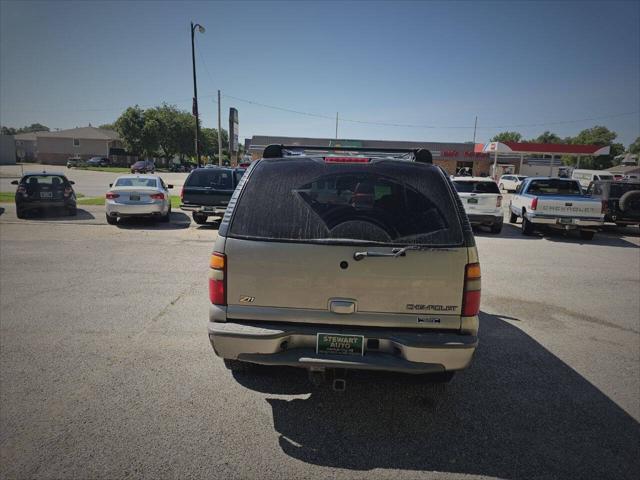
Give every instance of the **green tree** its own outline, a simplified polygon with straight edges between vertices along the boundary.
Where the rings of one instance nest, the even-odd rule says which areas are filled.
[[[180,143],[178,138],[179,132],[179,118],[182,113],[174,106],[164,104],[160,107],[156,107],[145,111],[145,126],[149,125],[150,132],[152,123],[153,124],[157,138],[158,147],[161,155],[168,159],[172,159],[180,150]]]
[[[115,122],[115,127],[117,132],[120,136],[127,150],[132,153],[138,155],[143,153],[143,144],[142,140],[144,125],[144,112],[137,104],[136,106],[127,108]]]
[[[637,137],[633,143],[629,145],[628,152],[632,154],[640,154],[640,136],[638,137]]]
[[[47,132],[50,131],[49,127],[38,123],[33,123],[33,124],[16,129],[17,128],[2,126],[1,129],[1,133],[4,135],[14,135],[22,133],[40,132],[45,131]]]
[[[557,144],[564,143],[564,141],[556,134],[549,131],[545,131],[531,142],[535,143],[550,144],[550,143]]]
[[[159,149],[160,129],[160,123],[156,117],[152,114],[147,115],[145,111],[137,105],[126,109],[115,122],[114,126],[116,131],[120,136],[127,150],[134,154],[152,157],[157,155]]]
[[[24,133],[37,132],[46,131],[46,132],[50,131],[49,127],[46,126],[38,123],[34,123],[30,125],[23,127],[17,130],[17,133]]]
[[[99,126],[98,128],[107,130],[111,130],[115,131],[116,129],[115,123],[109,123],[100,125]]]
[[[511,131],[506,131],[498,134],[491,138],[490,142],[519,142],[522,140],[522,136],[520,133]]]
[[[201,131],[203,139],[203,154],[212,157],[218,157],[218,130],[213,128],[203,128]],[[223,129],[222,132],[222,145],[223,157],[228,156],[228,132]]]
[[[591,156],[582,157],[580,163],[581,168],[600,170],[609,168],[614,165],[614,157],[624,153],[624,146],[620,143],[613,143],[617,137],[617,133],[603,126],[594,126],[594,127],[582,130],[575,137],[571,138],[569,143],[574,144],[585,144],[603,146],[610,146],[610,154],[595,157]],[[575,165],[577,160],[574,156],[569,158],[563,157],[564,164]]]

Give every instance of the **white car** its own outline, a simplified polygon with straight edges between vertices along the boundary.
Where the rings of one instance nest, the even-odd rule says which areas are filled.
[[[508,191],[506,192],[516,191],[517,188],[522,182],[527,177],[522,175],[508,174],[501,176],[498,182],[499,188],[502,191]]]
[[[502,207],[502,196],[496,182],[487,177],[453,177],[452,180],[456,189],[472,226],[484,225],[490,227],[491,232],[497,234],[501,232],[503,224],[504,215]]]
[[[127,217],[150,217],[157,218],[164,222],[168,222],[170,218],[171,208],[170,196],[168,190],[174,185],[166,185],[158,175],[125,175],[117,178],[107,193],[105,202],[106,208],[106,219],[109,224],[113,225],[117,223],[118,218]]]

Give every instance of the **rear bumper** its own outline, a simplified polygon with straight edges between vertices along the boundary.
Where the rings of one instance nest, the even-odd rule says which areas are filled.
[[[640,218],[636,217],[631,217],[627,216],[618,214],[619,215],[612,214],[614,215],[607,214],[605,217],[605,221],[611,222],[619,224],[632,225],[640,225]]]
[[[527,211],[526,216],[527,220],[534,224],[547,225],[556,225],[563,228],[592,227],[596,228],[602,226],[604,222],[602,218],[585,218],[565,217],[561,217],[553,215],[547,215],[533,214]],[[569,223],[562,223],[568,219],[572,221]]]
[[[225,214],[227,207],[225,206],[211,206],[193,205],[189,205],[181,204],[180,206],[181,210],[194,212],[214,216],[212,215],[216,215]]]
[[[48,201],[44,201],[24,201],[16,202],[16,208],[24,211],[31,210],[51,208],[76,208],[76,200],[62,200]]]
[[[162,215],[166,213],[163,202],[162,201],[145,204],[126,204],[107,201],[106,204],[106,211],[107,215],[112,216],[124,217],[127,216],[149,216]]]
[[[210,322],[208,328],[209,338],[215,352],[219,357],[267,365],[290,366],[308,368],[335,368],[377,370],[411,373],[427,373],[462,370],[470,364],[478,343],[477,336],[450,333],[406,331],[394,332],[387,329],[347,328],[341,326],[284,324],[255,322],[223,323]],[[329,333],[363,335],[365,339],[365,353],[361,356],[316,354],[316,333]],[[370,347],[367,340],[377,340],[377,348]]]
[[[503,223],[503,214],[501,213],[499,214],[467,214],[469,221],[472,225],[494,225]]]

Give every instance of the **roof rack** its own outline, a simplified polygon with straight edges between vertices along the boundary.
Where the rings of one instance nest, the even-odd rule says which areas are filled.
[[[326,152],[350,152],[378,154],[385,157],[394,156],[402,156],[400,157],[412,156],[414,161],[422,163],[433,163],[432,154],[428,149],[379,148],[375,147],[354,147],[332,146],[305,146],[293,145],[289,146],[280,144],[271,144],[265,148],[262,158],[282,158],[288,156],[294,156],[302,151],[319,153]]]

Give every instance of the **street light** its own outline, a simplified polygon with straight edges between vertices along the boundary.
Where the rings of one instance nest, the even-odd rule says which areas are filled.
[[[194,37],[196,28],[201,33],[205,33],[205,29],[202,25],[191,22],[191,35],[192,57],[193,80],[194,92],[192,111],[196,121],[195,138],[195,150],[197,162],[197,167],[201,166],[200,160],[199,143],[199,119],[197,95],[196,70],[195,57]]]

